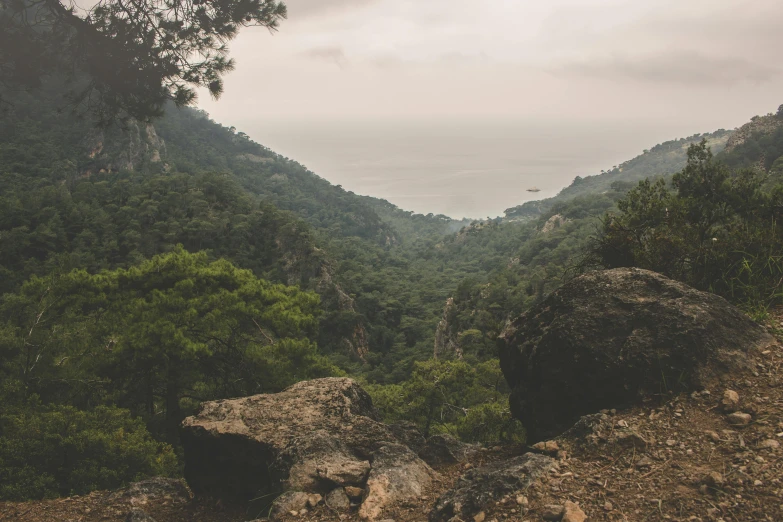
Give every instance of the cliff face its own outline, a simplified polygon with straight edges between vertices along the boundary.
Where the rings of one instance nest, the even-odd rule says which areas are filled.
[[[457,338],[453,331],[453,327],[451,321],[456,313],[456,309],[453,297],[449,297],[446,302],[444,308],[443,316],[436,329],[433,358],[454,358],[461,359],[463,354]]]
[[[162,163],[166,156],[166,145],[164,140],[158,136],[154,125],[131,120],[122,128],[114,128],[102,130],[94,130],[86,137],[84,144],[89,156],[93,161],[86,173],[99,172],[112,172],[122,170],[142,170],[149,165]]]

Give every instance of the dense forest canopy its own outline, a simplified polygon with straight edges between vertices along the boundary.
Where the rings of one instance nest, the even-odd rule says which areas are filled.
[[[508,318],[522,312],[581,270],[627,265],[648,267],[721,295],[757,314],[780,303],[783,250],[779,228],[783,113],[760,117],[738,131],[702,135],[657,146],[614,171],[566,188],[559,197],[502,219],[468,222],[406,212],[385,201],[348,192],[231,129],[214,122],[202,110],[169,108],[153,125],[130,119],[122,126],[98,127],[57,110],[67,84],[52,76],[33,92],[13,92],[0,126],[0,456],[0,494],[4,498],[40,498],[112,487],[145,475],[179,473],[177,423],[204,400],[277,391],[298,380],[327,375],[349,375],[365,383],[386,421],[411,420],[426,434],[447,433],[474,442],[524,441],[524,428],[508,412],[508,388],[498,366],[495,340]]]

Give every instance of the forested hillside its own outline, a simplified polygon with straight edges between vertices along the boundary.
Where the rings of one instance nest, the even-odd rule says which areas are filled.
[[[564,188],[554,197],[542,200],[528,202],[519,206],[507,209],[505,213],[507,219],[527,219],[534,218],[546,212],[554,205],[582,195],[601,194],[610,190],[613,183],[618,182],[633,184],[649,177],[671,175],[685,167],[688,147],[704,139],[715,154],[719,152],[725,147],[732,131],[719,130],[712,133],[699,134],[662,143],[646,150],[640,155],[597,175],[583,177],[577,176],[569,186]]]
[[[583,268],[624,264],[655,267],[648,237],[663,237],[680,245],[696,245],[691,236],[675,237],[675,231],[694,230],[684,203],[680,221],[664,235],[646,234],[641,244],[630,245],[611,223],[636,223],[636,202],[653,185],[658,199],[683,197],[689,174],[631,190],[639,179],[679,172],[714,172],[705,148],[689,160],[688,145],[705,138],[717,149],[730,139],[722,158],[733,167],[754,167],[755,176],[723,175],[724,194],[761,194],[780,171],[781,114],[765,116],[732,142],[727,131],[665,143],[607,173],[577,182],[554,199],[518,207],[503,219],[467,223],[439,215],[412,214],[385,201],[348,192],[196,110],[171,108],[150,126],[131,120],[123,126],[99,128],[58,109],[59,85],[54,80],[32,94],[15,93],[0,123],[0,402],[0,496],[7,498],[43,497],[108,488],[147,474],[178,474],[178,422],[205,400],[276,391],[301,379],[345,373],[366,383],[385,419],[414,421],[427,433],[446,432],[466,440],[489,443],[524,439],[524,428],[508,413],[508,389],[498,366],[495,341],[507,318],[520,313]],[[779,198],[758,196],[753,212],[738,204],[700,233],[735,239],[749,227],[759,232],[747,247],[769,244],[771,249],[754,251],[761,267],[762,255],[776,256],[778,232],[761,224],[777,215]],[[760,301],[746,290],[774,278],[776,267],[751,278],[736,273],[745,290],[735,295],[762,307],[775,302],[777,289]],[[672,275],[702,286],[714,284],[715,274],[682,270]],[[723,250],[721,271],[748,259]],[[626,249],[621,261],[606,254],[608,246]],[[697,190],[686,196],[697,202],[708,196]],[[693,259],[693,251],[680,251],[681,259]]]

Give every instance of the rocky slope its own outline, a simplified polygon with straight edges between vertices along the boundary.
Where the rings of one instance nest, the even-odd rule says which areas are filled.
[[[385,513],[386,520],[426,522],[439,499],[472,470],[493,463],[505,463],[528,450],[552,456],[557,465],[516,489],[501,494],[480,507],[469,517],[460,517],[464,522],[578,520],[578,515],[562,516],[566,503],[575,503],[590,521],[775,521],[783,518],[783,349],[777,346],[753,355],[754,372],[728,379],[735,396],[722,387],[668,397],[619,412],[609,410],[586,418],[574,429],[552,443],[532,448],[496,448],[472,454],[466,461],[440,468],[438,478],[416,498],[400,503]],[[140,504],[123,496],[97,492],[88,496],[26,503],[0,503],[0,519],[36,522],[53,520],[90,522],[130,520],[131,506]],[[156,522],[214,521],[237,522],[251,519],[242,509],[216,501],[166,498],[166,494],[147,499],[144,510]],[[281,515],[285,522],[320,522],[359,521],[358,507],[333,508],[320,501],[302,513]],[[751,417],[726,414],[735,408]],[[783,327],[783,310],[776,323]]]

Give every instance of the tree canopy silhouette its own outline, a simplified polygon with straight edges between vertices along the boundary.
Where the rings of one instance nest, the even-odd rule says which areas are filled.
[[[68,100],[71,105],[91,112],[100,125],[129,117],[147,120],[161,115],[166,103],[172,101],[180,106],[190,104],[195,100],[197,87],[204,87],[216,98],[223,92],[222,76],[234,68],[234,61],[228,57],[227,43],[236,36],[241,27],[260,26],[275,32],[280,21],[286,17],[286,6],[278,0],[100,0],[87,8],[79,7],[74,0],[0,0],[0,98],[3,90],[41,86],[47,78],[55,75],[69,82]]]

